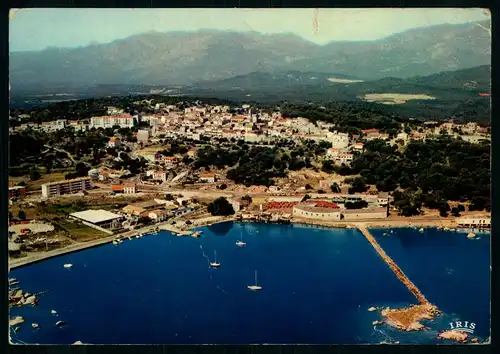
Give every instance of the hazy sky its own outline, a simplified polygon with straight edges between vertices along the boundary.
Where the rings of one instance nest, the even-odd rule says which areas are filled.
[[[490,19],[489,12],[481,9],[295,9],[113,9],[61,9],[23,9],[11,14],[9,30],[10,51],[33,50],[40,50],[50,46],[74,47],[96,43],[105,43],[136,34],[152,31],[186,31],[204,28],[239,31],[253,30],[265,33],[291,32],[299,35],[311,41],[322,44],[334,40],[373,40],[412,28],[447,23],[460,23]]]

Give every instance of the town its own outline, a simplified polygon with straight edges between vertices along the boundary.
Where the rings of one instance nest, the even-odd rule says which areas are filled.
[[[354,159],[364,152],[366,146],[381,141],[402,150],[411,143],[445,136],[473,144],[490,141],[489,128],[474,123],[458,124],[447,122],[402,123],[396,135],[377,128],[361,129],[358,135],[337,131],[335,124],[320,121],[313,123],[308,119],[283,117],[279,111],[267,112],[247,104],[236,106],[206,104],[198,100],[186,106],[186,102],[170,105],[142,99],[133,103],[152,113],[141,112],[131,115],[116,107],[106,106],[107,115],[80,120],[57,120],[37,123],[21,123],[25,116],[15,117],[19,124],[11,126],[11,136],[31,132],[35,134],[55,134],[71,132],[77,139],[93,132],[101,132],[102,150],[90,149],[95,158],[91,164],[79,150],[80,161],[63,147],[44,144],[42,153],[56,158],[45,167],[46,176],[38,168],[30,170],[30,179],[12,177],[9,188],[10,206],[10,254],[16,258],[31,251],[55,249],[83,241],[109,242],[113,235],[140,235],[135,230],[156,225],[178,233],[198,225],[224,220],[263,220],[267,222],[344,223],[355,221],[391,220],[393,224],[405,221],[394,204],[392,193],[364,183],[358,175],[342,175],[342,169],[349,169]],[[311,162],[298,162],[295,168],[289,165],[288,175],[254,184],[236,177],[230,178],[231,171],[227,169],[228,161],[203,164],[202,159],[225,159],[210,149],[235,145],[245,149],[260,148],[292,147],[291,156],[312,145],[316,149]],[[470,202],[449,204],[437,214],[427,211],[420,221],[446,216],[450,210],[455,217],[463,214]],[[489,215],[469,207],[470,218],[454,224],[490,227]],[[76,172],[65,174],[52,172],[57,169],[64,170],[75,168]],[[125,167],[133,161],[138,161],[130,170]]]

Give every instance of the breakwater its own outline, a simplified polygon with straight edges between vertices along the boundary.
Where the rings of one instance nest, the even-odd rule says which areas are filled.
[[[421,291],[416,287],[395,262],[388,256],[368,230],[365,226],[360,224],[356,224],[356,226],[370,243],[374,248],[379,255],[387,264],[398,278],[408,289],[417,299],[420,304],[428,304],[429,302],[425,297]]]

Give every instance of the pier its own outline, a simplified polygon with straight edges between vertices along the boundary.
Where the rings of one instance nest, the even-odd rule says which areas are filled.
[[[396,263],[388,256],[368,230],[364,224],[354,224],[362,233],[374,248],[381,258],[384,260],[394,273],[400,280],[417,299],[420,305],[424,305],[429,304],[429,302],[422,293],[410,280],[404,273]]]

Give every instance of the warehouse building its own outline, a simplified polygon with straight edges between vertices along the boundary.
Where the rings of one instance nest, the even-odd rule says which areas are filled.
[[[121,228],[122,224],[123,216],[105,210],[99,209],[101,210],[89,210],[77,212],[70,214],[70,218],[79,221],[88,226],[96,228],[103,231],[108,232]]]
[[[341,220],[341,209],[337,204],[323,201],[314,201],[306,200],[308,201],[298,204],[293,207],[293,216],[295,217],[329,221]]]

